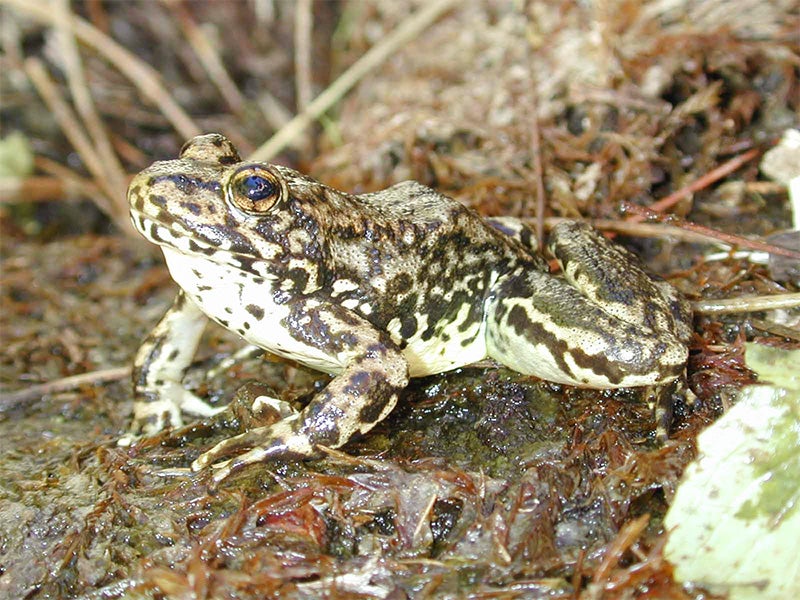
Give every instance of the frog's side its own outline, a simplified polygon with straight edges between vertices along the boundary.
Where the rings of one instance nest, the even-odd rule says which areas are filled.
[[[377,193],[352,195],[332,189],[283,166],[242,162],[230,141],[211,133],[188,141],[177,160],[158,162],[136,176],[128,190],[133,223],[144,236],[162,247],[170,272],[181,289],[175,303],[141,347],[135,361],[134,381],[137,398],[133,432],[149,434],[181,423],[181,410],[209,415],[211,408],[180,385],[184,372],[193,357],[207,316],[265,350],[337,376],[299,414],[220,443],[194,464],[199,469],[234,449],[252,448],[216,474],[218,479],[243,465],[278,455],[312,455],[317,444],[340,447],[356,432],[366,432],[390,412],[409,377],[443,372],[490,356],[517,371],[568,384],[604,388],[659,384],[677,378],[686,361],[690,314],[686,303],[669,284],[646,275],[634,257],[587,226],[572,222],[561,224],[551,234],[551,250],[562,262],[564,278],[550,275],[542,258],[531,249],[529,229],[509,220],[484,220],[473,211],[423,185],[407,181]]]

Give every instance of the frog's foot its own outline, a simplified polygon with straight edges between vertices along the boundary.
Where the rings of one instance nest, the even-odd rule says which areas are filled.
[[[215,407],[208,404],[190,391],[185,389],[177,382],[165,382],[160,386],[158,394],[146,393],[138,395],[141,399],[136,401],[134,407],[134,417],[129,431],[118,440],[118,446],[130,446],[139,438],[155,435],[169,428],[174,429],[183,426],[182,412],[202,417],[209,417],[215,415],[224,410],[225,406]]]
[[[297,336],[304,336],[307,342],[324,346],[328,354],[341,356],[345,361],[342,372],[331,381],[324,390],[317,393],[303,410],[271,425],[261,427],[221,442],[198,458],[191,467],[198,472],[220,459],[238,451],[248,451],[215,469],[214,478],[217,483],[247,465],[279,458],[314,457],[318,446],[337,448],[345,444],[354,434],[367,432],[390,412],[396,404],[399,392],[408,383],[408,364],[401,351],[384,332],[375,329],[369,322],[339,306],[320,306],[311,302],[302,302],[293,307],[296,317],[286,321],[299,324]],[[306,322],[314,323],[315,327],[307,327]]]
[[[167,428],[176,428],[182,426],[181,411],[201,416],[211,416],[222,410],[211,406],[183,387],[181,382],[195,352],[207,320],[198,307],[183,291],[179,291],[171,307],[140,347],[135,358],[132,377],[135,391],[134,418],[129,432],[118,441],[119,445],[131,445],[138,437],[155,435]]]
[[[347,370],[331,382],[326,389],[316,395],[305,409],[299,413],[294,413],[275,424],[258,428],[222,441],[196,459],[191,466],[194,471],[200,471],[210,466],[214,469],[213,480],[218,483],[234,473],[249,465],[279,459],[295,459],[308,458],[317,455],[319,445],[334,448],[342,446],[356,433],[365,433],[384,418],[393,408],[397,401],[397,391],[407,383],[407,366],[398,352],[396,359],[399,380],[390,382],[386,380],[384,373],[355,372],[355,369]],[[233,459],[221,462],[216,461],[243,450],[247,450]],[[362,368],[373,361],[364,360],[358,362]]]
[[[308,437],[297,433],[293,429],[294,424],[301,415],[296,414],[270,426],[260,427],[220,442],[216,446],[200,455],[192,464],[192,471],[200,471],[210,466],[214,469],[213,480],[218,483],[232,474],[249,465],[276,459],[294,459],[313,457],[316,451]],[[233,459],[220,461],[224,457],[232,455],[244,449],[248,450]]]

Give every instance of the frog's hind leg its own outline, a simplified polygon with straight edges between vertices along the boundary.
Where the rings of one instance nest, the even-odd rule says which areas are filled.
[[[365,433],[387,416],[397,402],[398,394],[408,383],[408,364],[400,349],[381,331],[359,316],[338,305],[315,305],[311,302],[300,302],[284,324],[293,330],[306,347],[319,349],[332,356],[338,356],[344,366],[343,370],[300,412],[272,425],[258,428],[221,442],[203,454],[193,463],[192,468],[197,471],[224,457],[244,449],[246,453],[218,466],[213,478],[218,482],[246,465],[278,458],[310,457],[316,454],[318,445],[335,448],[343,445],[356,433]]]
[[[566,279],[589,299],[602,307],[611,314],[629,323],[639,324],[646,328],[663,334],[674,335],[682,342],[688,342],[692,332],[692,315],[689,303],[669,283],[658,277],[648,274],[637,256],[618,245],[610,242],[599,232],[583,222],[565,221],[553,228],[549,241],[549,249],[559,261]]]
[[[689,312],[684,301],[667,285],[654,280],[645,273],[632,255],[605,240],[600,234],[583,224],[568,222],[556,227],[551,237],[551,248],[563,264],[564,279],[529,268],[520,268],[499,278],[493,288],[487,303],[487,346],[489,355],[518,371],[558,382],[588,387],[607,388],[653,385],[674,379],[681,373],[686,362]]]

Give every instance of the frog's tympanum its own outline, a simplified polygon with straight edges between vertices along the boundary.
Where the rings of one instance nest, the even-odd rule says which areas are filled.
[[[578,221],[561,223],[550,233],[550,251],[561,263],[563,276],[551,275],[544,260],[536,253],[529,228],[512,219],[484,219],[472,210],[416,182],[404,182],[379,192],[353,195],[335,190],[286,167],[241,160],[234,146],[220,134],[208,134],[189,140],[176,160],[157,162],[136,176],[128,190],[133,224],[147,239],[161,246],[170,272],[180,289],[174,304],[146,340],[135,358],[134,379],[136,399],[133,433],[146,435],[181,423],[181,411],[208,416],[214,409],[182,386],[182,378],[191,361],[208,317],[262,349],[335,376],[301,412],[218,444],[192,465],[198,470],[234,450],[250,448],[216,473],[218,479],[247,464],[276,457],[311,456],[317,445],[338,448],[357,432],[365,433],[390,412],[410,377],[440,373],[490,357],[521,373],[575,386],[610,388],[659,384],[675,379],[685,367],[690,326],[689,306],[670,285],[645,273],[634,256]]]

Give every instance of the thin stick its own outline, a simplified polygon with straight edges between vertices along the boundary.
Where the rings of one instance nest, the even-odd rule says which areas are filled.
[[[120,380],[130,376],[131,368],[127,366],[113,368],[75,375],[37,385],[33,385],[15,392],[0,394],[0,412],[8,411],[27,401],[34,400],[48,394],[60,393],[78,388],[82,386]]]
[[[648,206],[649,209],[656,212],[662,212],[670,208],[683,199],[696,192],[707,187],[718,180],[726,176],[736,170],[744,164],[759,155],[759,149],[752,149],[725,162],[697,179],[688,185],[657,201]],[[646,217],[639,215],[632,215],[627,219],[631,221],[643,221]]]
[[[92,47],[123,73],[143,95],[154,103],[183,138],[188,139],[199,134],[201,130],[184,111],[164,87],[161,82],[160,76],[156,70],[142,61],[122,46],[81,18],[73,17],[70,23],[64,25],[70,28],[82,42]],[[58,16],[45,5],[27,0],[0,0],[0,4],[6,4],[35,19],[55,26],[59,24]]]
[[[295,116],[292,120],[252,154],[251,159],[261,161],[270,160],[307,127],[338,101],[359,81],[368,73],[380,65],[400,47],[418,35],[446,11],[456,4],[457,0],[435,0],[409,17],[380,43],[373,47],[349,68],[309,104],[306,110]]]
[[[644,207],[637,206],[627,202],[622,202],[623,211],[634,213],[645,218],[653,218],[657,220],[668,220],[673,224],[683,229],[704,234],[709,237],[717,239],[732,246],[737,246],[767,253],[784,256],[795,259],[800,259],[800,252],[786,248],[765,243],[757,240],[753,240],[740,236],[719,231],[690,222],[681,220],[674,216],[656,213]]]
[[[603,231],[611,231],[625,235],[638,237],[659,238],[668,237],[680,241],[690,243],[699,243],[721,245],[729,248],[728,244],[723,244],[718,240],[702,233],[690,231],[671,225],[660,223],[638,223],[627,221],[604,219],[598,219],[589,221],[596,228]],[[552,219],[547,219],[548,224]]]
[[[693,310],[698,313],[713,314],[727,314],[764,311],[778,309],[790,309],[800,307],[800,293],[787,293],[789,294],[768,295],[752,297],[741,297],[725,299],[709,299],[692,302]]]
[[[312,99],[311,58],[311,46],[313,22],[312,17],[312,0],[299,0],[295,6],[294,33],[295,79],[298,111],[304,111],[310,103]]]
[[[544,213],[546,202],[546,194],[544,186],[543,164],[541,153],[541,135],[538,117],[538,88],[533,61],[533,52],[528,42],[527,54],[528,58],[528,69],[530,85],[530,99],[531,127],[530,134],[531,152],[534,168],[536,199],[536,224],[535,229],[537,237],[537,244],[540,249],[544,242]]]

